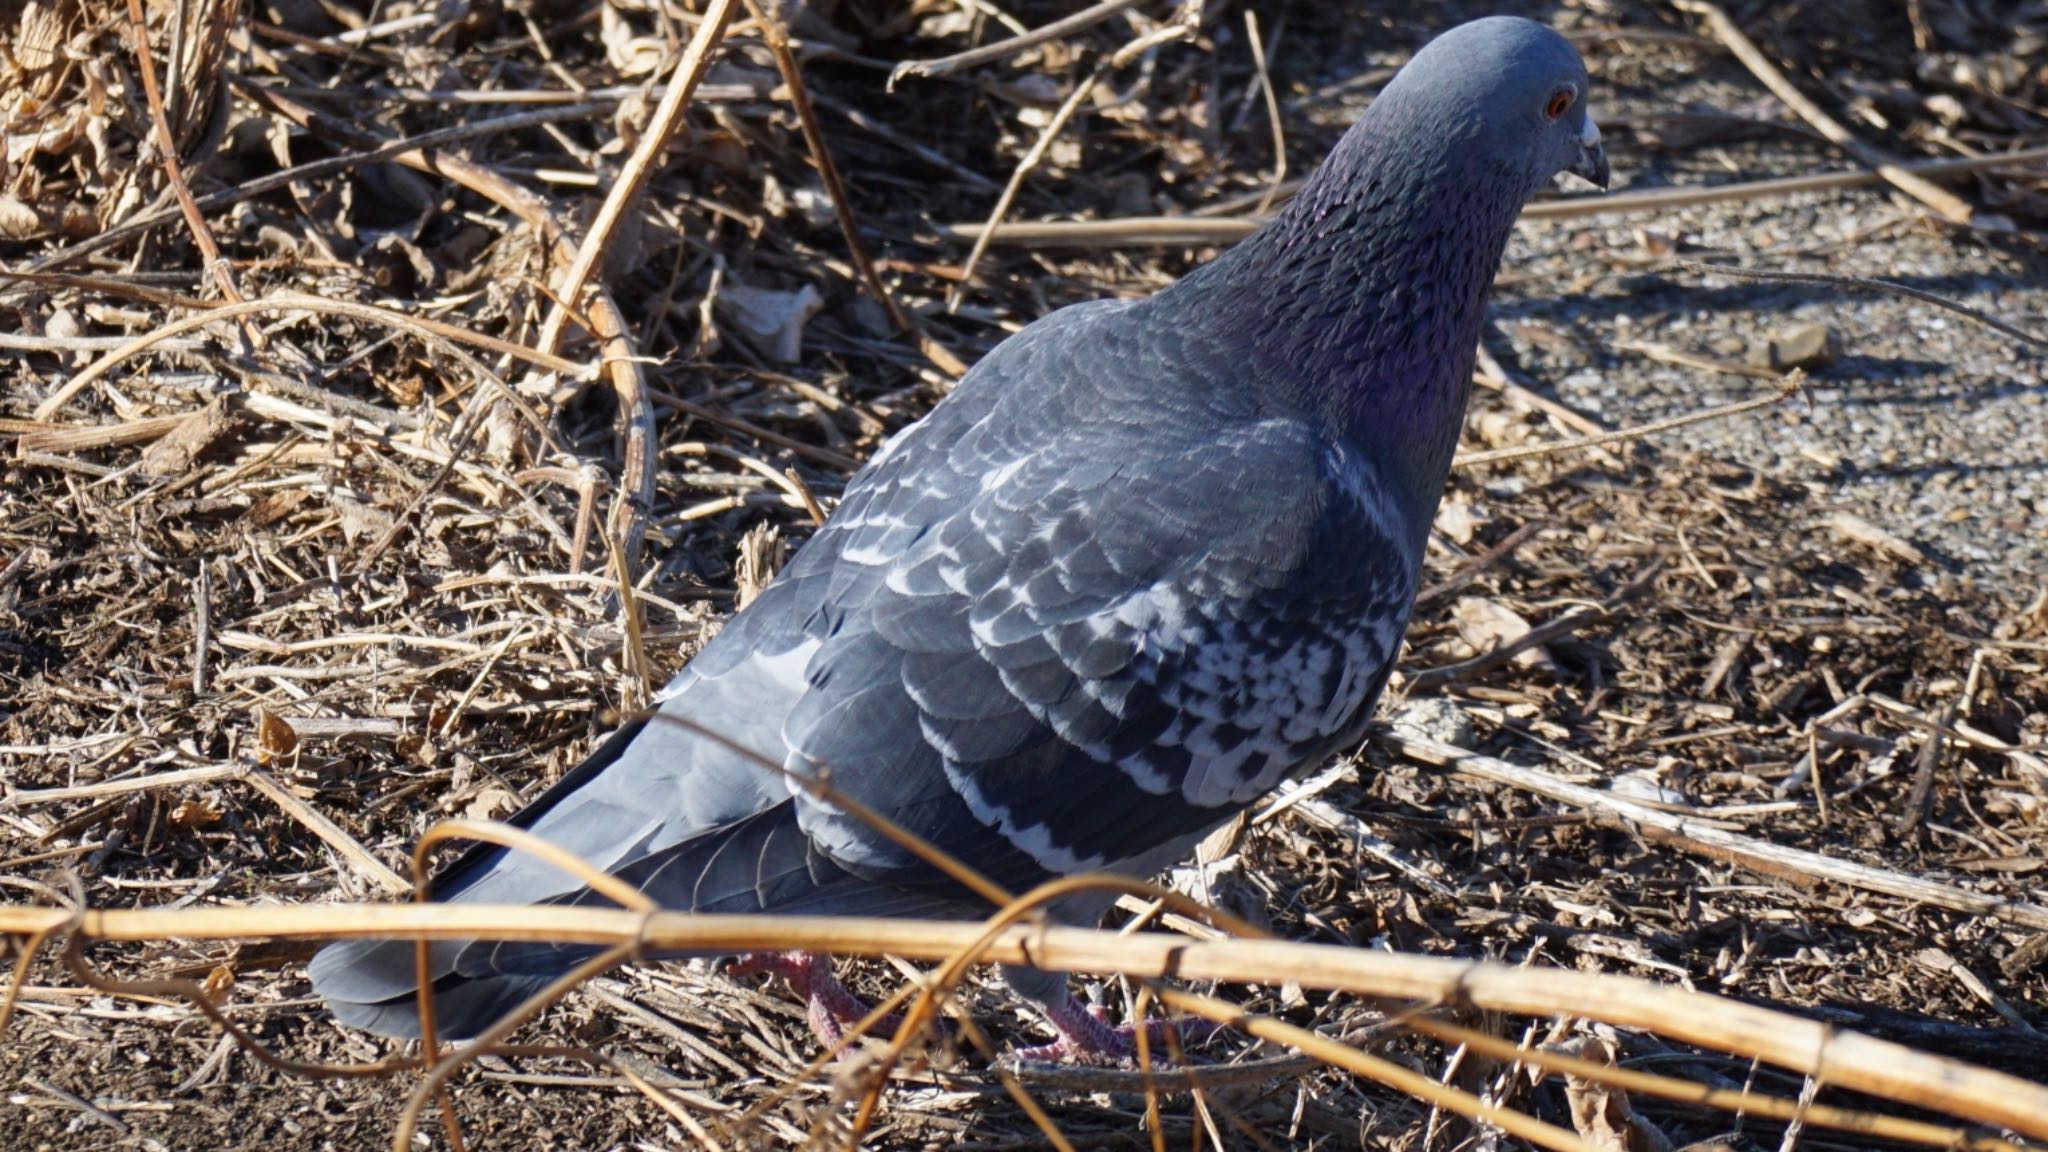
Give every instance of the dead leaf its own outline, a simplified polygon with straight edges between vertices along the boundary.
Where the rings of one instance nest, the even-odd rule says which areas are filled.
[[[287,721],[265,708],[256,709],[256,731],[259,763],[267,765],[280,762],[289,758],[295,753],[298,742],[296,732]]]
[[[1610,791],[1619,796],[1632,799],[1667,805],[1690,806],[1692,800],[1686,793],[1667,786],[1661,781],[1659,770],[1639,770],[1624,773],[1616,777],[1610,785]]]
[[[203,981],[203,991],[209,1000],[217,1003],[222,1000],[235,984],[235,974],[231,965],[223,963],[212,969]]]
[[[0,195],[0,239],[13,240],[26,240],[38,235],[44,230],[40,216],[31,206],[12,196]]]
[[[806,283],[795,292],[761,289],[729,281],[724,287],[717,301],[733,325],[753,339],[770,358],[782,363],[793,363],[801,359],[803,326],[823,308],[823,299],[814,287]]]
[[[1566,1093],[1574,1128],[1583,1139],[1602,1152],[1674,1152],[1674,1145],[1656,1126],[1633,1111],[1627,1093],[1619,1087],[1574,1076],[1566,1075]],[[1548,1050],[1580,1059],[1612,1063],[1613,1054],[1602,1041],[1587,1038],[1553,1047]]]
[[[605,48],[608,62],[627,77],[652,74],[667,57],[668,46],[661,38],[640,34],[633,24],[618,12],[616,6],[607,4],[600,7],[600,39]]]
[[[492,820],[518,806],[520,798],[504,788],[488,787],[481,790],[464,809],[464,816],[469,819],[480,820]]]
[[[1435,521],[1435,529],[1462,547],[1470,544],[1478,527],[1486,521],[1486,515],[1468,502],[1454,498],[1444,500],[1440,506]]]
[[[73,14],[66,11],[69,5],[38,0],[28,0],[22,5],[11,54],[24,73],[36,73],[51,69],[57,64],[60,49]]]
[[[1515,446],[1527,442],[1530,437],[1530,427],[1521,416],[1505,412],[1488,410],[1480,413],[1472,420],[1473,430],[1481,442],[1490,450]]]
[[[311,497],[304,490],[294,489],[265,494],[253,504],[247,514],[248,519],[254,527],[264,527],[285,518]]]
[[[332,500],[343,534],[350,543],[381,538],[390,528],[393,521],[390,514],[363,501],[344,491],[337,489],[332,494]]]
[[[170,821],[174,826],[187,829],[194,829],[209,826],[222,820],[222,812],[206,798],[182,800],[174,806],[169,816]]]
[[[1498,601],[1481,597],[1465,597],[1458,600],[1454,610],[1454,618],[1460,637],[1479,655],[1496,650],[1519,639],[1531,630],[1531,625],[1516,612]],[[1552,661],[1545,647],[1538,645],[1515,655],[1511,661],[1518,667],[1531,668],[1548,666]]]
[[[1634,229],[1634,237],[1646,255],[1661,259],[1672,255],[1678,250],[1678,241],[1670,232],[1639,226]]]

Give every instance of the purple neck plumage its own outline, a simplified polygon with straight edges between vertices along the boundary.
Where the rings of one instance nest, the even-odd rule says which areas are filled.
[[[1411,114],[1406,107],[1376,106],[1350,131],[1297,197],[1266,228],[1181,283],[1207,299],[1217,323],[1246,357],[1268,403],[1307,413],[1390,468],[1417,510],[1435,508],[1465,412],[1484,301],[1515,219],[1532,189],[1471,147],[1472,127]]]

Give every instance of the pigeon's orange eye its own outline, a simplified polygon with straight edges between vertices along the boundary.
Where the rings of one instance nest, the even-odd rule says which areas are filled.
[[[1575,93],[1571,87],[1562,87],[1555,91],[1550,97],[1545,109],[1545,114],[1548,119],[1555,120],[1562,116],[1571,107]]]

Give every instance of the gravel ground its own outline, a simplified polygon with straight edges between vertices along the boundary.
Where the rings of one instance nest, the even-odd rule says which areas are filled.
[[[1518,358],[1554,382],[1558,398],[1619,427],[1745,398],[1769,383],[1655,363],[1615,348],[1642,338],[1737,362],[1774,334],[1805,322],[1826,325],[1840,343],[1840,356],[1809,374],[1813,404],[1795,403],[1758,415],[1688,427],[1666,439],[1809,487],[1830,506],[1852,513],[1927,549],[1939,565],[1979,579],[2030,581],[2048,568],[2048,384],[2039,353],[1948,311],[1904,298],[1812,287],[1700,281],[1699,276],[1616,273],[1569,300],[1531,296],[1503,301],[1497,311]],[[2010,260],[1905,221],[1880,192],[1863,192],[1717,210],[1696,209],[1651,222],[1699,255],[1740,255],[1763,266],[1895,279],[2039,330],[2048,311],[2048,283],[2040,259]],[[1525,236],[1531,269],[1545,268],[1573,234],[1540,225]],[[1822,259],[1788,260],[1778,252],[1804,237]],[[1630,228],[1601,229],[1612,251],[1627,251]],[[1861,235],[1872,220],[1880,222],[1877,240]]]
[[[1678,257],[1781,270],[1885,278],[1959,301],[2038,334],[2048,334],[2048,259],[1993,237],[1956,236],[1888,187],[1710,205],[1624,219],[1526,224],[1511,252],[1494,313],[1517,366],[1553,389],[1559,399],[1618,428],[1755,396],[1768,382],[1658,363],[1624,346],[1644,341],[1739,364],[1776,334],[1803,324],[1824,324],[1840,347],[1833,362],[1810,370],[1811,401],[1667,433],[1660,443],[1710,454],[1810,488],[1826,508],[1850,512],[1926,550],[1933,568],[1967,580],[2037,582],[2048,569],[2048,381],[2041,352],[1946,310],[1893,295],[1809,285],[1763,284],[1685,270],[1650,271],[1639,266],[1661,262],[1645,244],[1676,244]],[[1693,152],[1680,162],[1637,156],[1617,161],[1616,189],[1750,180],[1839,168],[1845,161],[1826,145],[1782,134],[1758,143]],[[1736,62],[1716,56],[1697,72],[1658,86],[1665,107],[1747,108],[1760,102]],[[1654,106],[1638,89],[1617,94],[1616,111],[1625,115]],[[1588,276],[1589,253],[1609,270]]]

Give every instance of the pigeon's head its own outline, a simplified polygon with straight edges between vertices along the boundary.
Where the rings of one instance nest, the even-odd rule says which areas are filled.
[[[1450,134],[1469,159],[1527,180],[1526,191],[1532,192],[1560,172],[1570,172],[1605,190],[1610,174],[1596,125],[1587,108],[1588,73],[1578,53],[1566,38],[1540,23],[1517,17],[1491,17],[1460,25],[1430,42],[1390,82],[1375,105],[1386,114],[1399,114],[1413,128]]]

